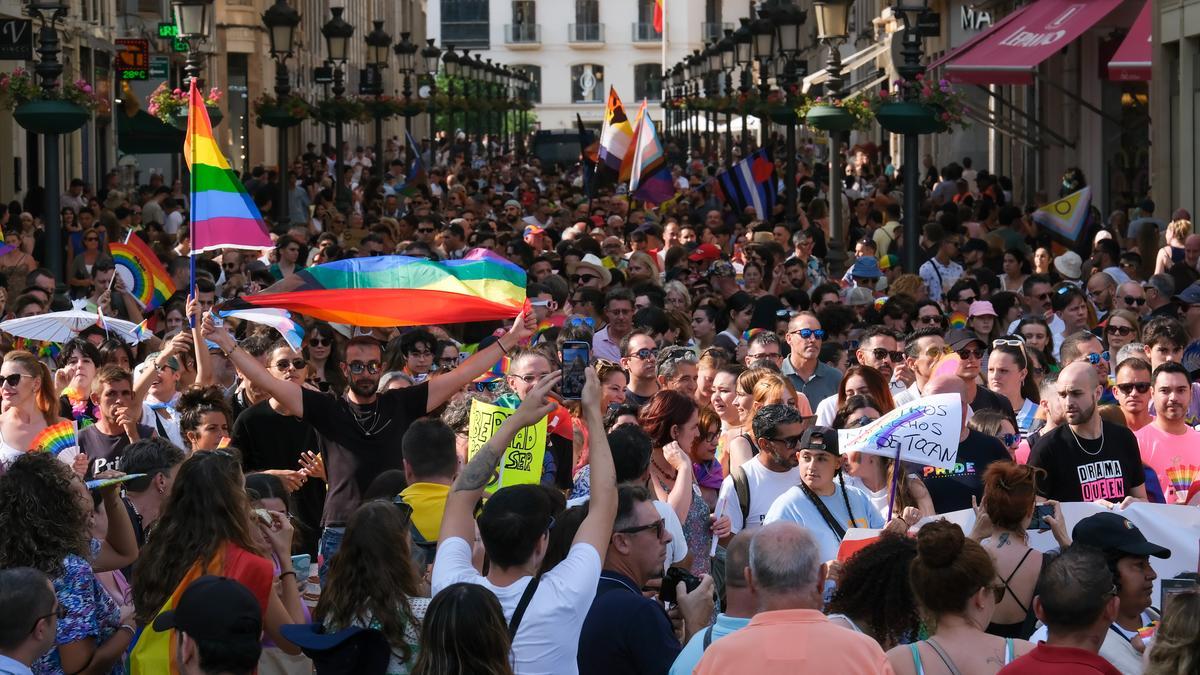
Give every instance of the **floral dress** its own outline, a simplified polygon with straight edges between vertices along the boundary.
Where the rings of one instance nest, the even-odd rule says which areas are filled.
[[[61,675],[65,673],[61,663],[58,646],[85,639],[93,639],[97,647],[118,631],[120,623],[120,612],[118,607],[97,579],[88,561],[78,555],[70,554],[64,559],[62,573],[52,582],[59,603],[65,608],[66,615],[57,623],[56,646],[33,663],[32,670],[36,675]],[[117,664],[109,671],[109,675],[124,675],[126,671],[123,660]],[[100,542],[92,539],[91,550],[93,559],[99,552]]]
[[[711,525],[709,518],[711,512],[703,497],[697,482],[693,479],[692,488],[692,497],[685,522],[681,523],[691,558],[690,573],[697,576],[709,573],[710,569],[710,561],[709,552],[712,539]],[[668,495],[671,488],[659,480],[659,485]]]

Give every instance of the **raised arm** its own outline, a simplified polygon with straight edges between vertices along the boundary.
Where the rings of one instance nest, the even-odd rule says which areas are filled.
[[[197,368],[196,385],[201,386],[207,386],[215,383],[215,374],[213,370],[211,358],[202,333],[203,323],[198,303],[194,296],[189,296],[187,301],[186,312],[189,319],[190,331],[193,337]]]
[[[452,371],[429,379],[427,412],[431,412],[439,407],[476,378],[488,370],[504,356],[532,335],[537,325],[533,312],[522,312],[516,318],[511,328],[495,342],[487,347],[478,351]]]
[[[577,531],[573,544],[586,543],[595,548],[603,564],[617,511],[617,495],[615,467],[607,437],[601,410],[602,394],[598,378],[593,368],[586,368],[586,382],[583,392],[581,413],[588,430],[591,496],[587,515]]]
[[[548,394],[561,378],[561,371],[555,371],[543,378],[527,395],[515,413],[507,418],[484,445],[466,465],[455,481],[447,498],[440,535],[441,542],[457,536],[469,542],[474,541],[474,527],[473,510],[483,493],[484,487],[490,482],[507,447],[520,430],[538,422],[557,407],[557,403],[548,398]]]
[[[259,361],[237,345],[236,341],[224,326],[214,326],[211,312],[204,317],[202,336],[218,345],[241,374],[254,385],[265,391],[282,404],[289,411],[298,416],[303,416],[303,399],[301,387],[293,382],[274,378]]]
[[[155,378],[154,368],[166,367],[169,360],[173,355],[187,351],[191,346],[192,334],[182,331],[162,346],[150,368],[146,368],[134,376],[134,395],[137,406],[140,406]]]

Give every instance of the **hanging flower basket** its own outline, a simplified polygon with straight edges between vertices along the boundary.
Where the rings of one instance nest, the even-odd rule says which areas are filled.
[[[188,126],[188,110],[186,107],[172,113],[169,118],[169,123],[181,130],[186,130]],[[206,105],[211,127],[217,127],[223,119],[223,114],[218,106],[214,105]]]
[[[915,80],[898,80],[889,88],[865,94],[867,101],[883,128],[893,133],[906,134],[925,134],[945,132],[956,126],[965,130],[970,124],[965,118],[964,95],[945,79],[934,82],[919,74]]]
[[[807,125],[813,128],[826,131],[848,131],[854,128],[854,117],[843,108],[831,105],[815,105],[808,110],[805,117]]]
[[[152,93],[148,100],[147,112],[165,123],[170,124],[182,130],[186,130],[189,104],[189,93],[180,88],[170,89],[164,81]],[[217,126],[223,117],[218,107],[223,94],[219,89],[213,88],[206,93],[201,94],[208,111],[212,126]]]
[[[288,128],[298,124],[311,116],[311,106],[302,98],[293,94],[277,99],[273,94],[263,93],[254,102],[252,107],[258,126],[268,126],[276,128]]]
[[[872,109],[859,97],[841,98],[823,96],[808,100],[796,109],[796,114],[805,118],[807,126],[824,131],[844,131],[869,129],[874,116]]]
[[[938,111],[931,107],[914,102],[892,102],[881,105],[876,114],[876,118],[884,129],[892,133],[901,134],[928,134],[946,131],[948,127],[941,121]]]
[[[43,134],[64,134],[73,132],[83,127],[90,116],[89,111],[84,107],[68,101],[58,100],[32,100],[17,106],[13,111],[13,117],[21,127],[32,133]]]

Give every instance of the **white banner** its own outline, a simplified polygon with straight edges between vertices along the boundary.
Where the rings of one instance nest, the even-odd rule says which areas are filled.
[[[895,458],[898,452],[901,460],[920,465],[951,469],[955,467],[962,422],[961,396],[947,393],[928,396],[898,407],[866,427],[838,430],[839,453],[858,452]]]

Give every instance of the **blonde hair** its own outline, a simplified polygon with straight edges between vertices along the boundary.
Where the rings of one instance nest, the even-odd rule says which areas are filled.
[[[1193,230],[1193,225],[1190,220],[1180,219],[1171,221],[1167,226],[1167,234],[1168,242],[1175,240],[1182,242]]]
[[[53,379],[46,365],[30,352],[22,350],[14,350],[4,356],[3,363],[15,363],[25,370],[25,375],[39,379],[35,394],[37,407],[42,414],[47,424],[53,424],[57,419],[58,399],[55,393]]]
[[[1191,591],[1175,596],[1164,614],[1158,627],[1145,669],[1145,675],[1174,675],[1178,673],[1197,672],[1200,668],[1200,592]]]
[[[642,251],[638,251],[631,254],[628,259],[630,263],[637,260],[647,267],[650,271],[651,275],[649,279],[643,281],[642,283],[651,283],[657,285],[661,284],[657,270],[657,265],[653,258],[648,254]],[[628,272],[625,273],[628,277]]]

